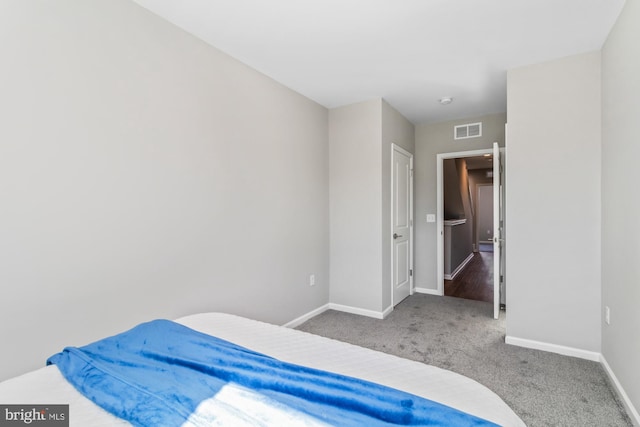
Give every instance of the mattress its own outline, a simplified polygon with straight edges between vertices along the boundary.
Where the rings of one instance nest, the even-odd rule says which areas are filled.
[[[504,426],[525,426],[521,419],[493,392],[477,382],[466,377],[446,370],[349,344],[303,332],[223,313],[203,313],[180,318],[176,322],[200,331],[285,361],[363,379],[405,391],[461,410]],[[51,365],[0,383],[0,404],[70,404],[70,426],[124,426],[129,424],[98,407],[73,388],[62,376],[56,366]]]

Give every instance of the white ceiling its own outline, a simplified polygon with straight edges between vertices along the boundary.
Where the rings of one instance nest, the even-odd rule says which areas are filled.
[[[414,123],[427,123],[506,111],[506,69],[600,49],[623,6],[624,0],[266,0],[133,0],[139,4],[239,60],[298,92],[329,108],[382,97]],[[450,105],[440,106],[438,99],[446,96],[454,99]]]

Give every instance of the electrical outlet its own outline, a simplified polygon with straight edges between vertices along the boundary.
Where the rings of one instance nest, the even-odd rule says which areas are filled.
[[[607,306],[605,306],[605,320],[606,324],[610,325],[610,308]]]
[[[315,275],[313,274],[312,273],[309,277],[309,286],[314,286],[315,284]]]

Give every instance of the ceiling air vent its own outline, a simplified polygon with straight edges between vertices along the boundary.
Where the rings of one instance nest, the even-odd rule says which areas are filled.
[[[454,140],[473,138],[482,136],[482,122],[473,123],[455,126],[454,129]]]

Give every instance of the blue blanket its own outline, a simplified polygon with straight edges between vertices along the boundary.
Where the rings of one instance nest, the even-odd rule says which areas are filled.
[[[406,425],[415,426],[495,426],[495,424],[432,401],[394,389],[361,380],[284,362],[166,320],[156,320],[138,326],[128,331],[80,348],[69,347],[48,359],[46,364],[55,364],[70,383],[93,402],[115,415],[139,426],[221,425],[285,425],[376,426]]]

